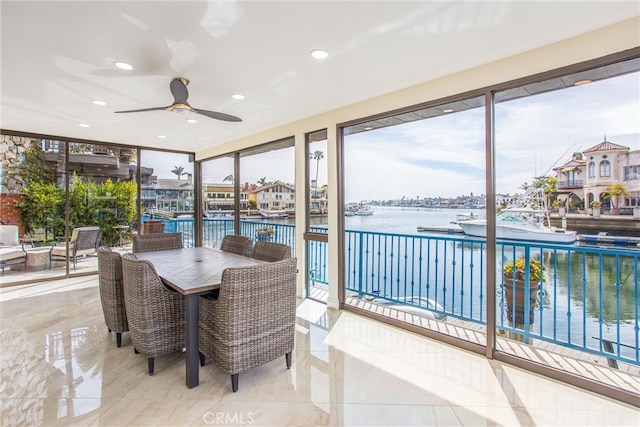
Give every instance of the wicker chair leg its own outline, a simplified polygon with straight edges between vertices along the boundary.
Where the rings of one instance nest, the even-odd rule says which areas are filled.
[[[117,347],[121,347],[121,342],[122,334],[118,332],[116,334],[116,341]]]
[[[285,354],[286,364],[287,369],[290,369],[292,360],[292,352],[290,352]]]
[[[148,358],[148,371],[150,376],[153,376],[154,372],[154,358],[152,357],[150,358]]]
[[[139,351],[138,350],[134,348],[134,352],[135,354],[139,354]]]
[[[199,352],[200,367],[201,366],[205,366],[205,355],[201,352]]]
[[[232,390],[233,392],[237,392],[238,388],[239,376],[239,374],[233,374],[232,376],[231,374]]]

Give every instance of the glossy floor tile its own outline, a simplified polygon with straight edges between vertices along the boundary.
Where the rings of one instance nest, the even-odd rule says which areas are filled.
[[[200,386],[189,390],[185,385],[184,354],[176,353],[156,359],[155,375],[151,377],[146,374],[146,358],[134,354],[128,334],[124,334],[122,348],[115,347],[115,337],[106,330],[95,276],[38,284],[0,288],[0,379],[1,425],[162,426],[321,426],[483,426],[608,426],[639,425],[640,417],[638,409],[459,349],[345,312],[329,310],[322,304],[310,300],[300,301],[296,331],[296,346],[291,370],[286,369],[284,357],[240,375],[239,392],[232,393],[229,377],[210,363],[200,369]]]

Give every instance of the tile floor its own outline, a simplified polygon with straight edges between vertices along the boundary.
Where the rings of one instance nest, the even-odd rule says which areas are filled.
[[[240,375],[239,392],[231,393],[229,378],[210,363],[200,369],[200,386],[189,390],[184,383],[184,356],[178,353],[156,359],[155,375],[151,377],[146,374],[146,359],[134,353],[127,333],[120,348],[115,347],[115,337],[107,332],[102,315],[96,277],[91,276],[39,284],[0,288],[0,377],[1,425],[166,426],[213,426],[240,425],[271,426],[326,425],[365,426],[535,426],[640,426],[640,413],[638,409],[459,349],[345,312],[326,310],[325,305],[309,300],[301,301],[298,310],[296,345],[292,368],[287,370],[283,358]]]

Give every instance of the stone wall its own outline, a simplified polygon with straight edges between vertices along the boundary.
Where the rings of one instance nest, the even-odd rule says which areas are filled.
[[[30,138],[7,135],[0,135],[1,140],[0,147],[0,160],[2,165],[0,175],[0,194],[20,194],[22,191],[22,181],[20,177],[15,175],[15,170],[24,159],[24,153],[26,149],[30,147],[33,142],[39,140],[34,140]]]

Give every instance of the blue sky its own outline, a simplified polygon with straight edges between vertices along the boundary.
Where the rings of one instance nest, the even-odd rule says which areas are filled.
[[[627,146],[634,150],[640,150],[640,73],[633,73],[585,85],[496,104],[496,189],[498,193],[516,193],[523,182],[531,182],[533,177],[546,173],[570,159],[573,152],[584,150],[602,142],[605,134],[608,141]],[[346,202],[374,199],[441,197],[485,193],[484,109],[480,108],[348,136],[345,141]],[[279,179],[286,182],[294,182],[294,151],[290,149],[243,158],[241,181],[253,183],[263,177],[270,181]],[[176,164],[190,167],[187,161],[165,155],[158,160],[147,157],[146,165],[152,165],[161,178],[176,178],[170,172]],[[217,162],[217,168],[205,168],[204,174],[210,182],[220,181],[233,170],[231,159]],[[319,186],[326,183],[326,158],[320,163]],[[326,144],[316,142],[311,151],[318,149],[326,153]],[[310,176],[314,179],[316,162],[310,162]]]

